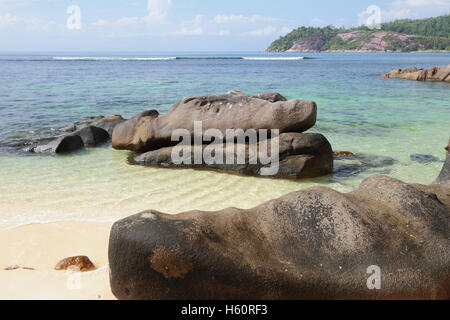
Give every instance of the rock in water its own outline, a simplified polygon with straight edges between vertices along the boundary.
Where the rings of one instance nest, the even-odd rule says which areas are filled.
[[[43,145],[39,145],[33,148],[29,149],[29,151],[37,153],[47,153],[51,154],[60,153],[67,153],[81,149],[85,146],[80,136],[76,135],[67,135],[69,136],[64,136],[52,141],[47,144]]]
[[[116,126],[112,138],[113,147],[117,149],[124,149],[139,152],[144,152],[174,145],[171,140],[173,131],[177,129],[187,129],[193,137],[195,121],[202,121],[203,130],[212,129],[219,129],[224,135],[227,129],[241,129],[245,131],[249,129],[279,129],[280,133],[291,132],[303,132],[314,126],[316,121],[317,107],[313,101],[305,100],[278,101],[274,102],[269,101],[282,99],[271,94],[258,98],[250,97],[241,92],[232,91],[227,94],[212,96],[186,98],[175,104],[167,114],[159,116],[157,112],[153,110],[136,116],[131,119]]]
[[[108,133],[111,138],[115,126],[122,122],[127,121],[119,115],[110,115],[105,117],[104,116],[92,117],[86,119],[75,123],[69,126],[62,129],[63,131],[70,132],[74,132],[82,129],[88,126],[92,126],[103,129],[108,132]]]
[[[328,141],[323,135],[314,133],[285,133],[280,135],[279,140],[279,165],[278,170],[271,172],[270,176],[278,178],[292,178],[296,179],[305,178],[313,178],[333,173],[333,155],[332,148]],[[134,159],[136,163],[144,165],[185,168],[199,168],[225,171],[240,174],[257,176],[261,175],[265,175],[263,168],[267,168],[274,164],[262,164],[259,160],[254,163],[250,163],[249,158],[250,145],[239,145],[235,144],[233,148],[234,152],[228,153],[225,144],[222,150],[223,155],[221,163],[208,163],[202,160],[202,164],[194,164],[194,147],[191,148],[190,159],[190,164],[177,164],[173,162],[172,153],[175,147],[168,147],[145,153],[135,157]],[[261,141],[267,143],[270,157],[270,148],[273,140]],[[245,159],[244,163],[237,162],[240,154]],[[231,156],[235,163],[227,163],[225,160]],[[254,150],[260,150],[259,143]],[[208,147],[204,144],[203,151]]]
[[[109,249],[110,281],[113,294],[120,299],[251,299],[448,299],[450,292],[450,250],[449,229],[450,213],[448,189],[432,187],[446,192],[440,192],[439,197],[426,186],[416,187],[386,176],[374,176],[365,180],[354,192],[343,194],[328,188],[320,187],[292,193],[249,210],[230,208],[216,212],[193,211],[175,215],[168,215],[154,211],[149,211],[118,221],[111,230]],[[372,280],[373,265],[380,268],[380,290],[374,289]]]
[[[86,147],[94,147],[109,140],[116,125],[125,121],[121,116],[108,116],[106,117],[101,116],[97,117],[92,117],[63,128],[58,129],[55,131],[61,134],[49,137],[34,139],[30,139],[17,142],[12,145],[13,147],[20,148],[24,151],[28,152],[53,154],[58,153],[67,153]]]
[[[108,132],[103,129],[93,126],[88,126],[74,133],[74,135],[80,136],[84,144],[84,146],[89,147],[94,147],[109,140],[110,138]]]
[[[403,70],[399,69],[394,70],[389,73],[381,76],[387,78],[399,78],[418,81],[441,81],[450,82],[450,65],[447,66],[433,67],[427,69],[423,69],[411,68]]]
[[[440,159],[434,156],[430,155],[416,154],[414,154],[410,156],[410,158],[412,161],[424,164],[426,164],[434,162],[442,162]]]
[[[55,270],[68,270],[85,272],[95,270],[96,268],[94,264],[93,264],[87,256],[74,256],[76,257],[72,257],[66,258],[58,262],[55,267]]]

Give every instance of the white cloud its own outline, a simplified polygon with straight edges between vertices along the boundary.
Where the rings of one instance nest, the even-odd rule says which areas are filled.
[[[2,28],[11,27],[21,23],[24,20],[20,17],[16,16],[9,13],[2,15],[0,15],[0,28]]]
[[[92,23],[93,26],[100,27],[124,27],[137,26],[141,23],[145,21],[144,18],[134,17],[124,17],[113,21],[109,21],[102,19],[96,21]]]
[[[203,28],[199,27],[192,29],[186,27],[182,27],[182,28],[175,32],[174,33],[174,34],[179,35],[202,35],[203,33]]]
[[[445,7],[450,10],[450,1],[448,0],[394,0],[396,1],[392,4],[396,6],[417,7],[423,7],[438,6]]]
[[[217,31],[214,31],[208,32],[208,35],[215,36],[229,36],[231,34],[229,30],[221,30]]]
[[[286,27],[282,27],[280,31],[281,35],[285,35],[293,31],[293,29],[291,28]]]
[[[33,4],[34,0],[0,0],[0,6],[2,9],[15,7],[26,6]]]
[[[203,33],[203,29],[201,25],[202,25],[204,18],[204,16],[199,14],[200,15],[195,16],[193,20],[186,21],[182,21],[181,26],[181,28],[175,32],[174,33],[174,34],[179,35],[202,35]]]
[[[239,15],[227,15],[219,14],[213,19],[209,21],[212,23],[223,24],[231,22],[247,23],[266,22],[271,22],[278,21],[281,19],[269,17],[266,17],[259,15],[246,16],[241,14]]]
[[[400,19],[405,19],[412,18],[411,9],[410,9],[404,8],[406,9],[401,9],[397,10],[393,9],[394,10],[381,11],[381,15],[382,21],[392,21]]]
[[[277,34],[277,30],[275,27],[271,26],[268,26],[264,28],[259,28],[259,29],[247,32],[244,32],[242,35],[246,36],[263,37],[269,36],[273,36]]]
[[[9,29],[14,28],[14,30],[21,30],[21,29],[37,31],[48,30],[49,28],[60,27],[62,26],[57,24],[53,21],[47,21],[36,18],[31,18],[29,19],[14,15],[10,13],[5,13],[7,14],[0,15],[0,29]]]
[[[450,13],[450,0],[396,0],[388,4],[387,8],[382,8],[385,9],[381,11],[381,17],[383,22],[396,20],[397,19],[408,19],[406,18],[415,19],[422,18],[441,15],[448,14]]]
[[[92,23],[93,26],[98,27],[107,27],[111,28],[118,27],[137,27],[144,23],[149,26],[157,24],[162,24],[168,15],[172,2],[172,0],[148,0],[147,9],[148,7],[149,12],[146,16],[140,17],[125,17],[112,21],[110,21],[103,19],[98,20]]]
[[[147,17],[150,21],[154,20],[159,21],[163,20],[167,15],[172,3],[172,0],[148,0],[148,6],[149,14]]]

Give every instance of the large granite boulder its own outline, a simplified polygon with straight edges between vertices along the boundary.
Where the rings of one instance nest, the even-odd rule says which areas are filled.
[[[272,161],[268,163],[255,158],[256,161],[250,162],[252,146],[254,151],[260,150],[260,144],[263,143],[267,145],[269,159],[272,155],[271,154],[272,139],[261,141],[257,146],[247,144],[239,145],[235,144],[233,150],[228,150],[225,144],[220,147],[223,155],[219,161],[212,162],[204,159],[198,164],[194,163],[195,156],[193,147],[190,148],[189,157],[189,163],[179,164],[172,157],[175,147],[168,147],[145,153],[135,157],[134,161],[139,164],[153,166],[218,170],[239,174],[259,176],[262,175],[268,175],[279,178],[313,178],[333,173],[333,153],[331,145],[323,135],[314,133],[284,133],[279,136],[279,157],[271,159],[279,162],[278,168],[274,170],[269,170],[269,168],[275,165]],[[210,148],[211,146],[202,145],[202,154],[205,154],[206,148]],[[233,163],[227,163],[226,159],[232,159]],[[244,161],[238,161],[241,155]]]
[[[174,145],[172,141],[172,133],[177,129],[186,129],[194,136],[194,122],[201,121],[204,130],[217,129],[225,134],[227,129],[241,129],[245,131],[249,129],[279,129],[281,133],[290,132],[303,132],[314,126],[316,121],[317,107],[313,101],[305,100],[298,100],[284,101],[283,97],[272,94],[267,94],[256,97],[250,97],[241,92],[232,91],[226,94],[211,96],[185,98],[175,104],[167,114],[160,115],[154,110],[145,112],[117,125],[112,136],[113,147],[117,149],[124,149],[139,152],[144,152]]]
[[[448,299],[450,295],[450,242],[449,238],[450,196],[448,187],[411,185],[383,175],[367,178],[354,192],[345,194],[323,187],[295,192],[248,210],[230,208],[216,212],[191,211],[173,216],[150,210],[116,222],[111,231],[109,249],[110,281],[113,294],[120,299],[348,299]]]
[[[399,78],[418,81],[441,81],[450,82],[450,65],[446,66],[437,67],[435,66],[428,69],[423,69],[411,68],[403,70],[399,69],[394,70],[387,74],[382,75],[382,77],[389,78]]]

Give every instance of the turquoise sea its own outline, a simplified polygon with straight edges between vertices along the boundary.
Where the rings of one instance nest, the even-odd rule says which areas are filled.
[[[450,64],[450,53],[378,53],[266,54],[250,52],[228,53],[177,53],[52,53],[26,54],[16,53],[0,54],[0,225],[0,229],[24,224],[65,220],[111,221],[148,209],[172,213],[194,209],[215,210],[230,206],[248,208],[290,192],[318,185],[326,186],[345,192],[352,191],[366,176],[381,173],[409,182],[429,184],[437,177],[443,162],[435,161],[422,163],[411,160],[413,154],[429,155],[442,160],[450,134],[450,85],[446,83],[385,79],[377,76],[397,68],[424,67]],[[114,151],[110,145],[62,156],[37,156],[19,152],[10,146],[20,139],[50,135],[58,128],[89,116],[119,114],[128,117],[147,109],[156,109],[163,113],[182,97],[222,93],[230,90],[239,90],[249,94],[271,91],[279,92],[288,98],[302,98],[314,100],[318,105],[318,123],[311,131],[323,133],[329,140],[335,151],[349,151],[363,154],[370,159],[391,159],[381,164],[358,171],[348,162],[336,161],[336,174],[317,179],[296,181],[245,177],[205,171],[160,169],[132,166],[127,163],[128,151]],[[296,59],[303,56],[309,59]]]

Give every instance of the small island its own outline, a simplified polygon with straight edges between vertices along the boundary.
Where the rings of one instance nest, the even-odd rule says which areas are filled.
[[[405,19],[381,24],[380,29],[371,29],[365,26],[348,29],[329,26],[323,28],[307,27],[301,27],[294,30],[285,36],[273,42],[266,51],[269,52],[404,52],[427,51],[450,51],[450,15],[446,15],[438,17],[416,20]]]

